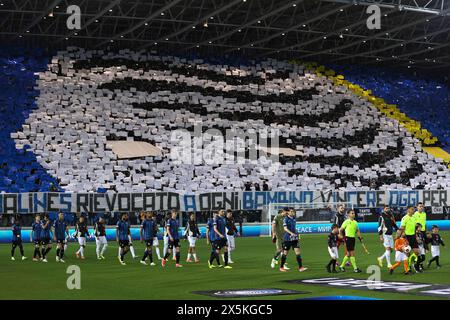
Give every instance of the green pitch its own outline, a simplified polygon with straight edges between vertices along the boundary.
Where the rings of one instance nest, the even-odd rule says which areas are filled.
[[[184,262],[188,243],[182,240],[182,258],[183,268],[176,269],[172,260],[165,269],[159,263],[154,267],[141,265],[138,258],[132,261],[130,253],[125,257],[127,266],[121,266],[117,259],[117,243],[110,242],[106,254],[107,261],[97,261],[95,253],[95,243],[89,241],[86,251],[87,260],[76,260],[74,253],[78,248],[77,243],[71,242],[65,257],[66,263],[62,264],[55,261],[55,246],[49,254],[47,263],[31,261],[33,250],[32,244],[24,244],[27,261],[21,261],[18,249],[16,251],[16,261],[10,261],[10,244],[0,244],[0,299],[213,299],[209,297],[190,293],[194,291],[229,289],[272,288],[289,289],[312,292],[309,294],[262,297],[256,299],[293,299],[319,296],[342,295],[352,295],[386,299],[438,299],[433,297],[394,293],[377,292],[372,290],[353,290],[312,285],[286,284],[283,280],[329,277],[333,276],[346,278],[350,277],[367,279],[369,275],[365,273],[367,266],[377,264],[376,257],[384,251],[376,234],[365,234],[365,242],[371,254],[367,256],[358,242],[356,247],[358,266],[364,271],[360,275],[350,272],[351,268],[345,273],[330,275],[325,270],[325,266],[329,260],[326,244],[326,234],[320,235],[304,235],[301,242],[303,261],[308,270],[302,274],[295,270],[295,256],[291,253],[287,261],[292,269],[285,274],[270,268],[270,262],[274,252],[274,246],[269,238],[236,238],[237,248],[232,257],[235,263],[231,270],[206,268],[210,250],[205,239],[198,240],[198,254],[201,260],[200,264],[189,264]],[[448,247],[441,247],[441,269],[437,270],[434,266],[423,274],[403,275],[401,266],[396,270],[396,274],[390,276],[384,268],[381,280],[416,282],[450,285],[450,251]],[[81,290],[69,290],[66,285],[67,277],[66,268],[73,264],[81,268]],[[136,253],[142,257],[143,245],[135,240]],[[450,238],[450,232],[441,232],[444,240]],[[343,247],[339,253],[343,257]]]

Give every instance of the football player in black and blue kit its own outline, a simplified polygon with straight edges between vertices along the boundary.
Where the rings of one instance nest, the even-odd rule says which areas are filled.
[[[42,254],[42,262],[48,262],[46,258],[47,253],[48,254],[52,247],[51,242],[51,234],[50,236],[51,230],[51,223],[48,214],[44,214],[44,220],[42,224],[41,234]]]
[[[154,226],[155,222],[153,219],[153,215],[150,211],[145,214],[145,218],[142,222],[140,230],[140,237],[141,243],[145,241],[146,248],[143,256],[140,262],[142,264],[147,265],[146,260],[148,256],[150,263],[151,266],[155,266],[153,259],[152,247],[154,239],[155,232],[155,228]]]
[[[213,221],[213,227],[212,240],[214,244],[215,254],[212,253],[209,260],[209,264],[210,268],[215,257],[220,255],[220,252],[223,247],[224,251],[224,268],[231,269],[232,267],[228,265],[228,246],[226,236],[226,228],[225,211],[221,209],[218,214]]]
[[[128,221],[128,215],[127,213],[123,213],[120,220],[118,221],[116,229],[116,239],[119,244],[120,249],[119,262],[123,265],[127,265],[124,261],[124,257],[129,250],[129,243],[130,225]]]
[[[33,261],[39,261],[41,258],[41,237],[42,225],[40,215],[36,215],[35,220],[32,224],[31,229],[30,238],[30,242],[34,243],[34,248],[35,246],[33,257]]]
[[[53,235],[53,240],[57,243],[56,256],[56,262],[60,262],[65,263],[64,258],[65,247],[66,237],[70,235],[69,234],[68,226],[64,219],[64,213],[59,213],[58,215],[58,219],[54,222],[53,229],[54,230]]]
[[[16,216],[14,220],[14,222],[12,226],[12,232],[13,234],[12,239],[11,260],[15,261],[14,255],[16,247],[19,247],[20,252],[23,260],[27,259],[24,255],[24,253],[21,234],[22,227],[20,221],[20,217]]]
[[[206,234],[207,244],[211,244],[211,253],[210,257],[213,257],[212,261],[211,258],[208,260],[208,264],[209,268],[215,268],[216,266],[212,264],[215,257],[218,266],[221,267],[219,256],[216,252],[214,241],[215,235],[213,223],[214,223],[214,219],[217,217],[217,213],[215,211],[212,218],[208,219],[206,229]]]
[[[174,246],[176,251],[176,267],[178,268],[183,266],[180,263],[180,254],[179,231],[178,233],[179,225],[176,219],[178,214],[176,210],[172,210],[171,214],[171,218],[167,220],[166,227],[167,235],[169,239],[168,245],[168,249],[162,261],[162,266],[165,267],[167,262],[167,258],[172,254]]]
[[[285,232],[283,240],[283,252],[281,258],[280,272],[284,272],[288,271],[284,268],[289,250],[292,248],[296,254],[296,258],[298,265],[298,271],[302,272],[308,269],[303,267],[301,254],[299,246],[299,237],[298,233],[296,229],[296,221],[295,217],[296,215],[295,210],[291,209],[289,212],[288,216],[285,217],[283,225]]]

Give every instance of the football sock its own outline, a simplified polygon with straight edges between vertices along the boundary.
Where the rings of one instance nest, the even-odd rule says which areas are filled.
[[[356,264],[356,259],[353,255],[351,258],[350,256],[350,261],[353,268],[356,269],[358,268]]]
[[[168,250],[164,256],[165,261],[170,255],[170,253]]]
[[[64,244],[64,249],[62,250],[66,251],[68,246],[67,244]]]
[[[330,268],[333,264],[335,261],[334,259],[331,259],[327,265],[327,268]]]
[[[287,258],[285,254],[282,254],[281,257],[281,261],[280,268],[284,268],[284,266],[286,262],[286,258]]]
[[[144,261],[145,261],[148,255],[148,250],[146,249],[143,256],[141,260]]]
[[[211,252],[209,262],[212,266],[213,263],[214,258],[215,260],[215,252]]]
[[[96,252],[98,258],[100,255],[100,246],[102,245],[97,245],[96,248]]]
[[[38,248],[36,248],[34,249],[33,258],[37,258],[36,257],[38,253]]]
[[[60,254],[60,250],[58,247],[56,251],[56,255],[59,259]]]
[[[12,245],[11,251],[11,255],[13,258],[15,250],[16,246],[14,245]]]
[[[158,259],[161,259],[160,251],[159,246],[156,246],[155,249]]]
[[[281,255],[281,251],[280,251],[276,253],[274,257],[275,260],[278,260],[280,255]]]
[[[332,268],[335,272],[336,270],[337,260],[333,260],[333,264],[332,267],[334,268]]]
[[[440,267],[439,256],[434,257],[436,258],[436,264],[439,268]]]
[[[224,255],[224,263],[226,267],[228,264],[229,259],[228,252],[225,252]]]
[[[191,254],[193,255],[195,261],[197,261],[197,257],[196,253]]]
[[[384,254],[384,256],[388,265],[392,264],[391,263],[390,256],[391,258],[391,252],[390,250],[386,250]]]
[[[393,264],[395,265],[392,265],[392,269],[394,269],[401,265],[401,262],[398,262],[398,261]],[[406,259],[405,261],[407,261]]]
[[[135,252],[134,248],[131,244],[129,249],[133,258],[135,258],[136,255]]]
[[[228,253],[228,261],[233,260],[231,258],[231,254],[232,250],[229,250]]]
[[[349,259],[350,258],[346,255],[343,260],[340,266],[342,268],[346,267],[345,266],[345,265]]]
[[[63,259],[65,250],[63,246],[63,249],[60,250],[60,259]]]
[[[175,254],[176,258],[176,263],[179,264],[180,260],[180,252],[176,252],[176,256]]]
[[[302,266],[302,259],[300,254],[298,255],[296,255],[296,259],[298,264],[298,267],[301,268]]]

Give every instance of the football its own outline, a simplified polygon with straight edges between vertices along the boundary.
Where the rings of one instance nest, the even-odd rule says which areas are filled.
[[[405,246],[403,250],[406,254],[410,253],[411,249],[412,248],[408,245],[406,246]]]

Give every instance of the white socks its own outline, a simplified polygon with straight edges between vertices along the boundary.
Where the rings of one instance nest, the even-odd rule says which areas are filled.
[[[161,258],[159,246],[156,246],[154,247],[158,258],[160,261]]]
[[[97,257],[103,256],[104,253],[107,246],[107,244],[103,244],[103,248],[102,245],[97,245],[96,248]],[[120,254],[120,247],[119,249],[119,256]],[[101,247],[101,251],[100,249]]]
[[[388,265],[391,265],[390,256],[391,256],[391,252],[390,250],[386,250],[384,256],[386,259]]]
[[[136,256],[134,248],[131,244],[130,247],[130,251],[133,258],[137,257]]]

